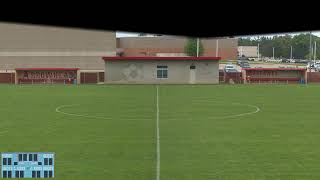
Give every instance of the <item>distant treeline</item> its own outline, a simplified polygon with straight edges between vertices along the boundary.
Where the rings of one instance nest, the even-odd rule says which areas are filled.
[[[258,38],[254,39],[250,38],[240,38],[238,44],[240,46],[257,46],[259,42],[261,56],[268,57],[272,57],[273,55],[272,49],[274,48],[275,49],[274,54],[275,58],[278,57],[290,58],[290,47],[292,46],[293,52],[292,50],[292,54],[293,58],[298,59],[309,59],[310,51],[310,34],[301,34],[293,36],[289,35],[281,36],[265,37],[265,36]],[[314,52],[314,46],[315,40],[317,44],[316,57],[320,57],[320,49],[317,47],[320,47],[320,38],[316,36],[312,35],[311,39],[312,41],[312,52]],[[312,54],[312,58],[313,60],[313,56]]]

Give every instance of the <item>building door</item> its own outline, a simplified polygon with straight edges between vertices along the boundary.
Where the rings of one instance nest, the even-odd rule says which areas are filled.
[[[190,82],[189,80],[190,84],[194,84],[195,83],[196,75],[195,71],[196,69],[195,65],[191,65],[190,68]]]

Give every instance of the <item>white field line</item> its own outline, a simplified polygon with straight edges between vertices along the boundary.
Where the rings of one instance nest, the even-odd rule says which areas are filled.
[[[156,173],[156,180],[160,180],[160,139],[159,122],[159,89],[157,84],[156,89],[156,93],[157,91],[156,96],[157,96],[156,99],[157,115],[156,122],[157,138],[156,136],[157,142],[157,156]]]
[[[231,103],[234,104],[242,105],[255,108],[255,111],[252,111],[244,113],[237,114],[233,115],[225,116],[214,118],[211,119],[223,119],[228,118],[239,117],[243,116],[250,115],[257,113],[261,110],[260,109],[258,106],[247,104],[235,103]]]
[[[110,120],[115,119],[115,118],[106,117],[96,116],[87,115],[83,114],[69,113],[62,111],[63,108],[69,107],[80,106],[80,104],[72,104],[68,105],[64,105],[58,106],[55,110],[55,112],[70,116],[83,117],[89,118],[102,119]],[[136,117],[138,118],[122,117],[116,117],[117,120],[118,119],[133,120],[133,121],[138,120],[150,120],[150,118],[140,118]]]
[[[111,118],[102,117],[94,116],[85,115],[72,113],[68,113],[60,110],[66,107],[69,107],[80,106],[80,104],[71,104],[69,105],[63,105],[59,106],[54,110],[58,113],[59,113],[71,116],[83,117],[92,118],[102,119],[106,119],[110,120]]]

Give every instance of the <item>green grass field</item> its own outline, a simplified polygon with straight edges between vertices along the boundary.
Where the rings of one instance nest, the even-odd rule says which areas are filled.
[[[160,177],[161,180],[278,180],[320,180],[320,85],[241,85],[237,86],[219,85],[160,85],[159,90]],[[55,152],[55,180],[155,180],[157,175],[157,93],[155,85],[140,85],[62,86],[0,85],[0,117],[1,121],[0,138],[0,152],[43,151]]]

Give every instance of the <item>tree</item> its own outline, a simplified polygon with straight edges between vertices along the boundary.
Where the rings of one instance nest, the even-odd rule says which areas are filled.
[[[251,45],[257,46],[258,42],[260,46],[260,54],[265,57],[272,57],[272,49],[275,48],[275,57],[281,57],[290,58],[290,53],[291,47],[290,49],[291,45],[293,49],[293,57],[294,57],[298,59],[305,59],[303,58],[309,59],[310,53],[309,40],[310,42],[310,35],[308,34],[302,34],[304,33],[297,35],[293,36],[289,35],[268,37],[263,36],[258,39],[250,38],[239,38],[238,45],[241,46],[253,46]],[[313,47],[316,40],[318,45],[320,42],[320,38],[316,36],[312,35],[312,45]],[[317,50],[317,57],[320,57],[320,50]],[[319,49],[318,46],[317,49]]]
[[[187,40],[187,43],[184,49],[185,54],[187,54],[189,56],[197,56],[197,39],[195,38],[191,38]],[[204,50],[201,40],[199,40],[199,56],[202,56],[204,51]]]

